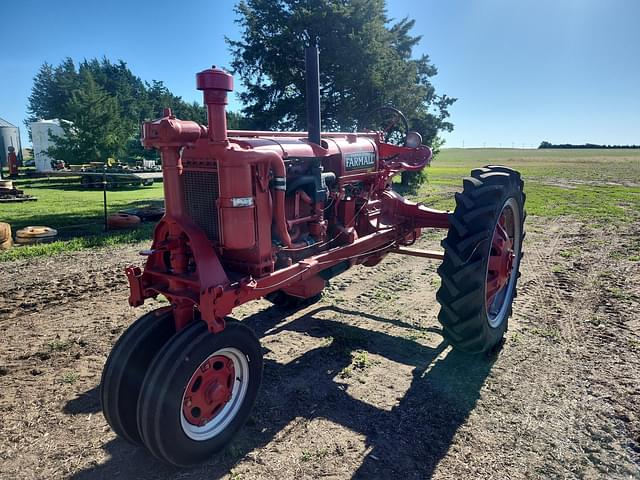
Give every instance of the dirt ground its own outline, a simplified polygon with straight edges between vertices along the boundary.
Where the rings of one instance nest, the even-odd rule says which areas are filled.
[[[129,308],[123,266],[140,260],[134,247],[86,252],[0,264],[0,479],[98,479],[127,478],[146,479],[399,478],[403,479],[640,478],[640,226],[589,225],[564,218],[552,220],[529,217],[519,294],[504,349],[494,358],[470,357],[454,352],[443,341],[437,319],[435,264],[417,258],[390,256],[374,269],[359,267],[334,280],[321,302],[296,312],[279,309],[262,300],[234,312],[261,335],[266,360],[264,381],[252,416],[230,447],[204,465],[184,470],[163,466],[141,449],[116,438],[101,415],[97,389],[103,364],[114,342],[129,323],[143,312],[160,306],[154,301],[139,309]],[[425,239],[424,245],[437,245],[433,239]]]

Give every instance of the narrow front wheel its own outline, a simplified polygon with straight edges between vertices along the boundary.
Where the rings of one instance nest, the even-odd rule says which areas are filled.
[[[145,446],[159,459],[178,466],[187,466],[203,461],[225,446],[248,418],[257,395],[262,375],[262,354],[260,344],[254,333],[246,326],[234,321],[228,321],[225,330],[217,334],[210,333],[203,322],[197,322],[176,334],[155,359],[146,376],[141,391],[138,406],[138,424]]]

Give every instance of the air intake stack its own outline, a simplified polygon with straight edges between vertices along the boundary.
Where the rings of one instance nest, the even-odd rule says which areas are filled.
[[[196,76],[197,89],[203,91],[204,101],[207,108],[208,124],[208,135],[211,142],[216,143],[226,143],[227,139],[226,104],[228,104],[227,97],[227,93],[233,90],[233,77],[225,71],[212,65],[212,68],[199,72]]]

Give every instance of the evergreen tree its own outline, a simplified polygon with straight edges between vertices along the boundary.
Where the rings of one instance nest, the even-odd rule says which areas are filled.
[[[448,120],[448,107],[456,100],[445,95],[438,95],[430,80],[438,71],[426,55],[413,59],[413,50],[422,38],[410,34],[415,22],[407,18],[394,22],[386,16],[384,0],[290,0],[241,0],[237,7],[242,34],[241,40],[227,39],[233,56],[232,67],[246,86],[240,97],[246,106],[243,112],[254,129],[305,129],[304,74],[304,45],[317,40],[320,51],[321,106],[323,114],[323,128],[329,130],[351,130],[367,126],[361,124],[367,113],[378,107],[391,104],[403,111],[409,120],[411,128],[421,132],[425,144],[433,145],[441,143],[437,138],[438,132],[452,130],[453,126]],[[407,185],[415,175],[403,175],[403,180]]]
[[[29,116],[25,121],[26,128],[30,131],[30,123],[39,119],[68,118],[69,114],[67,108],[71,93],[79,84],[79,77],[72,60],[68,57],[59,65],[54,67],[46,62],[41,66],[34,79],[34,83],[31,94],[28,99],[27,112]]]
[[[63,160],[70,164],[86,163],[92,161],[105,161],[111,157],[117,157],[123,152],[128,133],[122,124],[119,114],[119,106],[116,98],[108,95],[101,87],[97,85],[91,73],[85,69],[79,77],[82,85],[71,93],[71,97],[67,103],[66,109],[73,122],[61,122],[65,136],[51,136],[56,146],[49,148],[49,154],[54,158]]]
[[[79,64],[77,69],[72,59],[68,58],[55,67],[47,63],[42,65],[35,77],[27,108],[29,116],[25,121],[28,130],[31,122],[41,118],[49,119],[56,118],[73,122],[76,137],[81,135],[79,130],[86,122],[86,118],[80,118],[82,102],[88,102],[86,94],[105,96],[112,100],[105,103],[109,110],[115,109],[118,122],[114,124],[107,145],[114,137],[123,143],[117,148],[109,148],[114,154],[125,155],[129,158],[158,158],[156,150],[144,150],[140,144],[140,126],[143,121],[161,116],[164,107],[170,107],[179,118],[206,123],[206,109],[196,102],[188,103],[170,92],[161,81],[145,82],[133,74],[125,62],[121,60],[114,63],[105,57],[100,60],[96,59],[85,60]],[[75,158],[70,149],[67,143],[65,150],[70,158]],[[94,85],[87,88],[87,80],[90,76]],[[87,132],[86,138],[92,133]]]
[[[53,90],[55,81],[53,71],[53,67],[48,62],[43,63],[35,77],[31,93],[28,100],[27,112],[29,116],[24,122],[26,127],[29,128],[29,124],[41,118],[51,119],[57,110],[54,100],[51,94]]]

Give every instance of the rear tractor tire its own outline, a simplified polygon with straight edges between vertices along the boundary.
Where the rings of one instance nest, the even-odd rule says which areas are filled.
[[[214,335],[209,332],[204,322],[197,321],[177,333],[156,356],[145,377],[138,403],[138,426],[145,445],[152,454],[161,460],[177,466],[187,466],[206,460],[214,453],[224,448],[249,417],[261,383],[263,362],[260,344],[252,330],[243,324],[228,319],[225,330]]]
[[[136,417],[138,397],[145,375],[155,355],[175,333],[175,328],[171,307],[154,310],[144,315],[134,322],[121,336],[112,349],[103,370],[100,386],[100,395],[103,413],[108,423],[117,435],[133,444],[142,444],[138,430]]]
[[[450,217],[450,226],[447,236],[441,243],[444,249],[444,260],[438,270],[442,283],[436,295],[441,307],[438,318],[442,325],[444,336],[454,348],[469,353],[488,352],[500,345],[508,326],[508,319],[512,312],[512,302],[515,297],[524,236],[525,204],[524,185],[519,173],[507,167],[499,166],[488,166],[472,170],[470,177],[465,178],[463,192],[455,194],[456,206]]]

